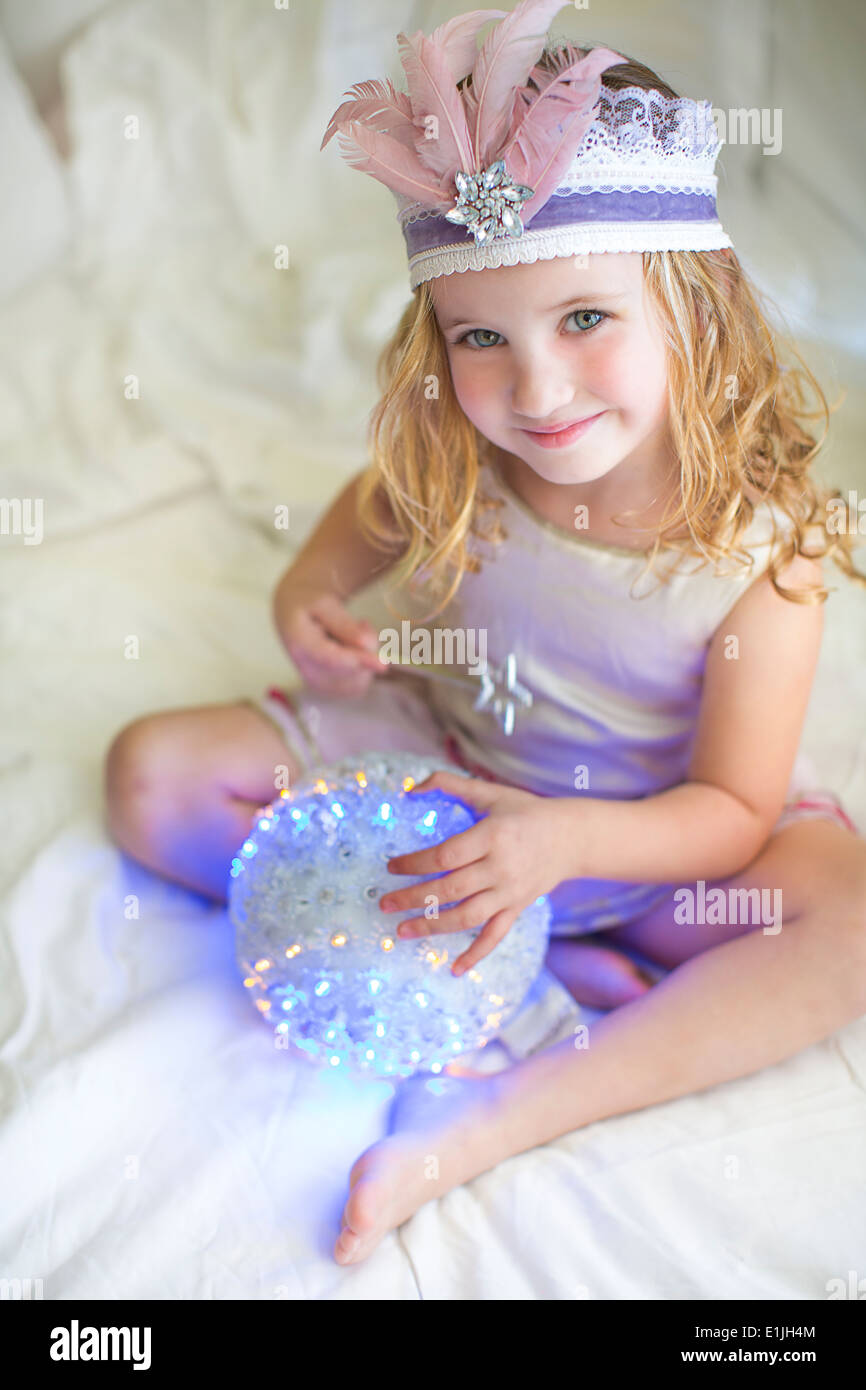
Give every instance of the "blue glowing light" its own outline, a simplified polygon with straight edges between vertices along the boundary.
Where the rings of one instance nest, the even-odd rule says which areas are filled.
[[[460,977],[451,975],[450,964],[473,944],[481,928],[402,941],[393,934],[400,918],[388,920],[379,907],[379,899],[396,882],[386,867],[390,860],[460,835],[480,818],[471,805],[441,792],[408,794],[411,787],[439,768],[419,754],[364,752],[316,770],[308,782],[293,789],[291,804],[280,798],[261,816],[229,866],[227,893],[230,919],[235,929],[237,961],[251,1001],[268,1026],[292,1049],[332,1071],[372,1073],[397,1080],[420,1070],[438,1076],[457,1053],[473,1053],[508,1025],[544,962],[550,911],[545,895],[526,907],[493,952]],[[396,887],[436,883],[431,871],[399,877]]]

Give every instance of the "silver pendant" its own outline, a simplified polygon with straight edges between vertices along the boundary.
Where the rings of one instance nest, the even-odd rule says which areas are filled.
[[[515,653],[509,653],[502,666],[491,668],[485,660],[472,674],[480,674],[482,689],[473,707],[477,710],[489,707],[502,724],[503,732],[509,737],[513,731],[515,718],[515,699],[525,708],[530,708],[533,702],[532,694],[516,677],[517,666]],[[498,686],[504,680],[504,695]]]
[[[517,703],[528,710],[533,704],[532,694],[517,678],[517,661],[514,652],[508,654],[500,666],[492,666],[485,660],[461,673],[455,672],[454,668],[416,663],[409,664],[391,663],[391,668],[432,679],[445,681],[464,687],[481,682],[481,687],[473,706],[475,710],[486,709],[500,722],[505,734],[510,737],[514,728]]]

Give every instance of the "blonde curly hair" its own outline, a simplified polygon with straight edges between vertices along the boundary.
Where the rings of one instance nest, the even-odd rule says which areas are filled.
[[[830,535],[826,522],[828,500],[842,498],[839,490],[818,489],[808,471],[826,439],[832,411],[818,382],[787,337],[784,345],[801,367],[779,365],[774,334],[760,305],[764,298],[751,283],[732,249],[643,252],[643,278],[661,312],[668,357],[671,438],[681,467],[679,506],[655,528],[646,568],[653,571],[661,548],[708,562],[727,557],[747,568],[752,558],[738,542],[762,500],[772,502],[792,523],[786,538],[772,548],[768,574],[778,594],[797,603],[824,602],[830,593],[826,586],[788,590],[777,579],[795,555],[831,559],[856,583],[866,584],[850,556],[857,538],[845,532]],[[439,604],[420,619],[425,622],[440,613],[456,593],[466,570],[477,572],[481,562],[467,544],[471,535],[499,543],[507,534],[497,518],[485,515],[496,503],[479,489],[481,469],[492,457],[492,446],[463,413],[453,389],[445,343],[438,324],[428,281],[418,286],[376,365],[382,396],[371,415],[369,437],[372,461],[360,479],[357,496],[359,528],[373,546],[399,554],[386,600],[393,613],[390,595],[408,582],[413,593],[422,577]],[[607,88],[638,86],[674,98],[678,94],[646,66],[631,58],[602,74]],[[824,431],[818,443],[801,422],[824,417]],[[814,390],[819,409],[806,410],[804,381]],[[557,47],[549,45],[539,62],[547,68]],[[689,536],[672,536],[685,522]],[[659,579],[665,583],[678,562]]]

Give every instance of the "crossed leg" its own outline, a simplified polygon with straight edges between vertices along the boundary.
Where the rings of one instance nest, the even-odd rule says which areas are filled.
[[[388,1136],[363,1152],[350,1172],[350,1191],[334,1253],[341,1264],[365,1259],[387,1232],[409,1218],[419,1206],[511,1157],[596,1121],[701,1090],[752,1073],[795,1054],[866,1013],[866,840],[826,820],[792,823],[774,834],[747,869],[710,887],[780,890],[782,897],[782,929],[765,932],[763,923],[679,924],[673,896],[638,922],[606,932],[671,971],[658,984],[590,1025],[590,1046],[578,1049],[569,1038],[488,1078],[453,1077],[451,1091],[402,1113],[397,1096]],[[424,1165],[431,1153],[438,1160],[434,1178]]]
[[[648,914],[625,926],[574,938],[555,937],[550,943],[546,964],[578,1001],[594,1008],[615,1008],[649,989],[653,982],[625,952],[636,951],[649,962],[668,971],[699,953],[763,924],[775,904],[784,922],[788,924],[821,901],[831,901],[834,884],[845,876],[848,859],[866,851],[866,843],[858,838],[860,850],[850,848],[851,833],[827,820],[817,819],[797,824],[820,827],[816,833],[799,831],[791,840],[783,830],[773,835],[753,862],[737,875],[704,884],[705,896],[721,888],[723,896],[719,923],[684,922],[682,906],[675,898],[676,889]],[[810,849],[801,857],[795,850],[802,843],[812,847],[824,865],[817,869]],[[697,896],[697,884],[682,885]],[[830,884],[822,889],[822,875]]]
[[[866,946],[866,841],[828,819],[814,818],[793,823],[772,835],[756,858],[740,872],[728,878],[706,883],[706,894],[719,887],[730,904],[732,891],[766,890],[771,895],[779,890],[782,922],[786,926],[806,916],[832,912],[837,900],[840,908],[860,906],[863,942]],[[672,969],[688,959],[757,927],[763,936],[763,923],[730,921],[690,924],[676,919],[675,912],[682,916],[672,889],[671,896],[635,922],[604,933],[613,944],[632,947],[664,969]],[[772,929],[766,933],[771,941],[775,933]]]

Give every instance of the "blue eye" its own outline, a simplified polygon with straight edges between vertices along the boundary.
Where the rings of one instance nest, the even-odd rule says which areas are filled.
[[[477,351],[495,345],[491,343],[469,343],[468,340],[476,334],[487,334],[491,337],[502,337],[492,330],[478,329],[480,330],[470,330],[455,341],[454,346],[465,343],[472,349]],[[581,315],[588,315],[596,318],[599,322],[592,324],[589,328],[582,330],[578,336],[586,336],[600,325],[601,321],[609,316],[601,311],[585,309],[577,309],[570,314],[569,319]]]

